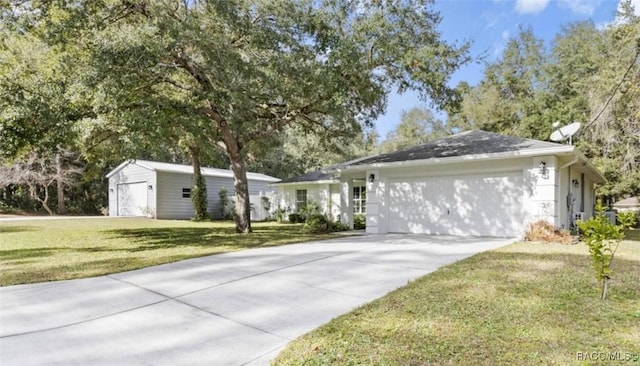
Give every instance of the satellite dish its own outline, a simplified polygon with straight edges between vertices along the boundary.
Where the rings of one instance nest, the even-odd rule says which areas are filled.
[[[558,129],[553,132],[550,136],[550,140],[557,142],[562,142],[568,140],[569,145],[572,145],[572,136],[579,130],[581,126],[581,122],[575,122],[568,125]]]
[[[554,128],[558,128],[559,124],[560,126],[560,121],[556,121],[552,123],[552,127]]]

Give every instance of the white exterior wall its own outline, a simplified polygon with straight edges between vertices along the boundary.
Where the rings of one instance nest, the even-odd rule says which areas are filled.
[[[109,190],[108,194],[109,204],[109,216],[118,216],[118,185],[123,184],[145,182],[147,186],[151,185],[152,189],[147,191],[147,207],[145,211],[150,217],[155,217],[156,209],[156,173],[153,171],[134,164],[129,164],[109,178]]]
[[[328,212],[323,211],[327,206],[327,202],[329,195],[327,185],[300,183],[302,184],[288,185],[282,185],[278,187],[278,203],[276,208],[280,207],[281,208],[288,209],[287,215],[289,213],[297,212],[300,208],[296,207],[296,191],[307,189],[307,202],[309,203],[314,202],[318,204],[323,214]]]
[[[340,184],[330,184],[330,213],[332,220],[336,220],[340,218],[340,211],[341,193]]]
[[[559,206],[557,191],[560,182],[557,170],[558,166],[558,159],[554,156],[540,156],[532,159],[530,166],[524,168],[523,172],[525,185],[525,194],[523,204],[525,212],[525,220],[524,224],[525,228],[529,223],[544,220],[556,226],[560,225]],[[540,167],[540,162],[545,162],[548,176],[546,179],[543,175]]]
[[[385,194],[384,190],[385,184],[381,180],[379,170],[368,170],[365,175],[366,179],[366,190],[367,194],[366,207],[366,232],[374,234],[387,231],[386,224],[385,215],[381,213],[381,207],[385,205]],[[373,182],[368,178],[372,176],[374,177]]]

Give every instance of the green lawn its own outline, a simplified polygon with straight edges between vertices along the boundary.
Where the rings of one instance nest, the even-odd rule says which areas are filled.
[[[291,343],[275,361],[275,365],[441,365],[582,364],[605,363],[578,360],[578,352],[611,352],[615,358],[635,358],[636,365],[640,356],[640,231],[635,231],[621,244],[613,264],[614,271],[608,299],[601,302],[598,284],[594,278],[586,245],[519,243],[477,255],[443,268],[350,313],[338,318]]]
[[[302,233],[302,225],[289,225],[270,223],[253,223],[254,234],[240,235],[234,233],[234,224],[230,222],[212,222],[202,223],[186,221],[177,221],[125,218],[106,218],[98,219],[39,220],[0,222],[0,286],[88,277],[141,268],[196,257],[244,249],[280,245],[289,243],[328,238],[333,236]]]

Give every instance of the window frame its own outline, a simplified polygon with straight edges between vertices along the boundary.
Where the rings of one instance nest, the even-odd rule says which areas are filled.
[[[182,198],[191,198],[191,188],[182,188]]]
[[[300,212],[303,208],[307,206],[308,202],[308,190],[306,189],[296,189],[295,194],[296,212]],[[304,196],[304,199],[300,199],[301,194],[305,195]]]
[[[352,192],[353,196],[353,214],[366,214],[366,185],[359,185],[357,186],[353,186]]]

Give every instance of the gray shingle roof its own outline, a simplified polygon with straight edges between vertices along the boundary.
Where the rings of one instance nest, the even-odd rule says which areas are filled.
[[[353,160],[301,175],[285,179],[277,183],[289,183],[323,181],[335,179],[334,175],[328,172],[335,169],[344,169],[349,167],[373,164],[452,157],[481,154],[487,154],[518,151],[532,149],[556,148],[566,146],[561,144],[510,136],[479,130],[475,130],[461,133],[399,151],[361,158]]]
[[[400,151],[377,155],[359,160],[346,166],[353,166],[416,160],[421,160],[463,156],[470,155],[509,152],[532,149],[555,148],[565,146],[561,144],[504,135],[480,130],[475,130],[457,134]]]
[[[318,171],[313,171],[305,174],[292,177],[279,181],[278,184],[286,183],[309,182],[322,181],[335,179],[334,178],[333,174],[327,173],[322,170],[316,170]]]

